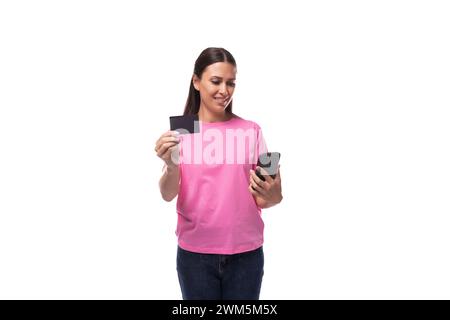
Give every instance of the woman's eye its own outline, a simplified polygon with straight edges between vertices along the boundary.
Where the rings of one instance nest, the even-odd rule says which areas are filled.
[[[218,85],[220,84],[220,81],[211,81],[213,84]],[[229,86],[235,87],[235,83],[228,83]]]

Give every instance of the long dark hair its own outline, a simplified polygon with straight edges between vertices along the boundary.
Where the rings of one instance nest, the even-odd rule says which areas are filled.
[[[219,62],[227,62],[231,64],[236,67],[236,63],[234,58],[230,52],[223,48],[213,47],[209,47],[203,50],[195,62],[194,69],[194,74],[200,79],[206,67],[214,63]],[[191,79],[189,88],[189,92],[186,103],[184,111],[184,115],[190,115],[199,113],[200,103],[200,93],[194,88],[192,79]],[[225,111],[231,114],[232,110],[232,102],[231,100]]]

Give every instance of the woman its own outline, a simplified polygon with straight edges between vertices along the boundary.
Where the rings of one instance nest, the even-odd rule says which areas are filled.
[[[256,123],[241,118],[232,113],[232,98],[235,87],[236,71],[236,63],[232,55],[224,48],[207,48],[197,58],[185,108],[184,115],[198,115],[198,132],[191,134],[179,134],[175,131],[168,131],[161,136],[156,143],[155,152],[165,163],[159,185],[163,200],[170,201],[178,195],[177,205],[178,221],[176,232],[178,237],[177,260],[177,271],[183,299],[258,299],[263,275],[264,257],[262,245],[264,224],[261,217],[261,208],[268,208],[282,201],[280,170],[274,178],[265,175],[265,182],[254,173],[258,169],[263,175],[268,173],[256,166],[258,155],[267,150],[260,128]]]

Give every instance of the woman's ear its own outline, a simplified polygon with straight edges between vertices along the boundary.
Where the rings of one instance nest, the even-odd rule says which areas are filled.
[[[196,90],[199,91],[199,84],[198,84],[200,80],[197,76],[197,75],[194,74],[192,78],[193,85]]]

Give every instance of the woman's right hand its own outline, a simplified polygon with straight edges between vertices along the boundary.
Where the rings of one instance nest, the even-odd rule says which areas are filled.
[[[165,162],[168,167],[174,167],[178,166],[179,153],[179,149],[178,145],[180,141],[179,134],[177,131],[168,131],[162,134],[155,144],[155,151],[160,158]],[[174,151],[174,156],[172,160],[172,154]]]

